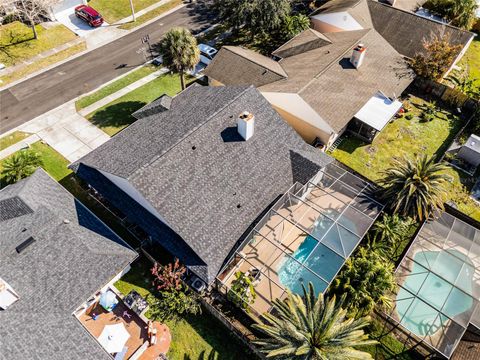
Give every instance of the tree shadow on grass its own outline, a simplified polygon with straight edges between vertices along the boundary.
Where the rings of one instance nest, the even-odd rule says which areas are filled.
[[[205,350],[201,352],[198,358],[193,358],[189,355],[188,354],[184,354],[183,360],[216,360],[221,358],[217,357],[217,355],[218,355],[216,351],[212,349],[211,351],[207,353]]]
[[[215,359],[230,360],[248,358],[246,347],[239,342],[234,336],[230,334],[226,335],[227,331],[226,327],[210,314],[207,310],[203,309],[202,313],[198,315],[185,316],[183,319],[188,322],[193,329],[198,333],[200,337],[213,348],[210,352],[203,351],[200,353],[198,358],[193,358],[186,353],[183,360],[210,360]]]
[[[131,114],[147,104],[145,102],[137,101],[127,101],[125,102],[117,103],[106,107],[96,112],[90,117],[90,121],[95,125],[101,128],[104,127],[124,127],[133,123],[136,119]]]

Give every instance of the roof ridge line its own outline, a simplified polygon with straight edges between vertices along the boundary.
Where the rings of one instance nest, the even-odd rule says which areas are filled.
[[[310,31],[314,33],[318,33],[324,36],[332,43],[331,41],[325,34],[318,31],[310,27],[299,33],[292,38],[288,40],[288,41],[281,45],[279,47],[272,51],[272,55],[273,54],[283,47],[291,42],[296,38],[302,34],[307,31]],[[318,39],[322,39],[321,38],[317,36]],[[316,40],[311,40],[314,41]]]
[[[244,89],[244,90],[234,97],[231,101],[227,103],[209,116],[205,121],[195,127],[185,134],[186,135],[177,141],[177,142],[161,153],[153,157],[151,160],[144,164],[139,168],[134,171],[125,178],[128,179],[134,174],[136,174],[139,170],[144,168],[150,165],[155,161],[162,157],[176,147],[187,138],[197,131],[211,120],[212,118],[229,105],[236,100],[248,90],[255,87],[252,85],[250,85]],[[164,112],[168,114],[168,111]],[[207,88],[209,87],[204,87]]]
[[[230,50],[230,47],[238,47],[243,49],[246,50],[254,52],[258,55],[264,56],[266,58],[274,62],[276,61],[256,51],[242,47],[243,46],[227,46],[229,45],[222,47],[234,54],[243,58],[252,63],[260,66],[263,68],[276,74],[283,77],[288,78],[288,75],[284,69],[284,74],[282,74],[276,71],[269,69],[266,68],[259,64],[260,63],[255,62],[249,58],[242,55],[234,52],[235,51]],[[278,63],[281,68],[283,69],[279,62],[275,62],[277,63]]]
[[[354,44],[362,39],[372,31],[374,31],[374,29],[370,28],[369,29],[365,29],[359,30],[357,31],[368,30],[365,34],[360,37],[359,39],[355,40],[355,43],[351,45],[340,55],[331,61],[323,70],[318,73],[309,81],[303,87],[299,89],[296,93],[299,94],[315,81],[328,70],[333,66],[333,64],[343,57],[347,52],[351,50],[352,46],[354,46]]]

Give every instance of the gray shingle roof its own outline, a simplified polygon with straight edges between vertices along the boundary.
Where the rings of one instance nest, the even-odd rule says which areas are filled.
[[[159,112],[166,111],[170,108],[172,99],[168,94],[164,94],[152,102],[144,106],[132,114],[136,119],[139,119]]]
[[[234,245],[251,224],[277,196],[283,193],[296,181],[304,182],[314,175],[322,167],[331,161],[330,157],[306,144],[289,125],[285,123],[257,90],[252,87],[196,87],[189,88],[173,99],[170,110],[138,121],[106,143],[78,161],[83,164],[100,170],[123,175],[158,212],[166,222],[195,252],[208,266],[207,282],[212,281]],[[255,115],[255,134],[246,142],[238,135],[236,127],[237,116],[246,110]],[[128,150],[139,141],[155,145],[135,153]],[[127,171],[122,170],[123,157],[116,154],[127,154],[129,167]],[[173,134],[170,125],[177,130]]]
[[[474,37],[473,33],[448,25],[424,18],[413,13],[396,8],[371,0],[367,0],[374,28],[401,54],[411,58],[424,51],[423,45],[423,41],[429,39],[432,34],[449,36],[450,42],[453,45],[461,44],[462,48]]]
[[[47,359],[51,360],[78,359],[110,359],[108,355],[92,336],[88,334],[76,318],[72,315],[73,311],[127,266],[137,255],[99,220],[71,195],[40,168],[30,177],[0,191],[0,201],[15,198],[33,210],[0,222],[0,276],[19,294],[19,299],[5,311],[0,311],[0,359]],[[15,251],[15,247],[32,235],[36,241],[19,254]],[[64,223],[65,218],[71,222]]]

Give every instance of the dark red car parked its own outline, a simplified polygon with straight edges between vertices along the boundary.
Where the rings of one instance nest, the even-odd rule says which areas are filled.
[[[80,5],[75,8],[75,15],[79,18],[83,20],[93,27],[97,27],[102,25],[104,21],[103,18],[96,10],[89,6],[84,5]]]

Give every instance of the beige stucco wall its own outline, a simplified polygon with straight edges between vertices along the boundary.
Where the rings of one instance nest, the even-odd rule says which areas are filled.
[[[337,32],[343,31],[341,28],[331,25],[314,18],[312,18],[311,21],[312,25],[314,29],[315,30],[322,33]]]
[[[330,141],[330,135],[317,128],[293,115],[282,109],[274,105],[275,110],[281,115],[284,120],[288,122],[307,143],[311,144],[317,136],[325,145]]]
[[[214,79],[210,78],[209,79],[209,85],[212,86],[224,86],[224,84]]]

